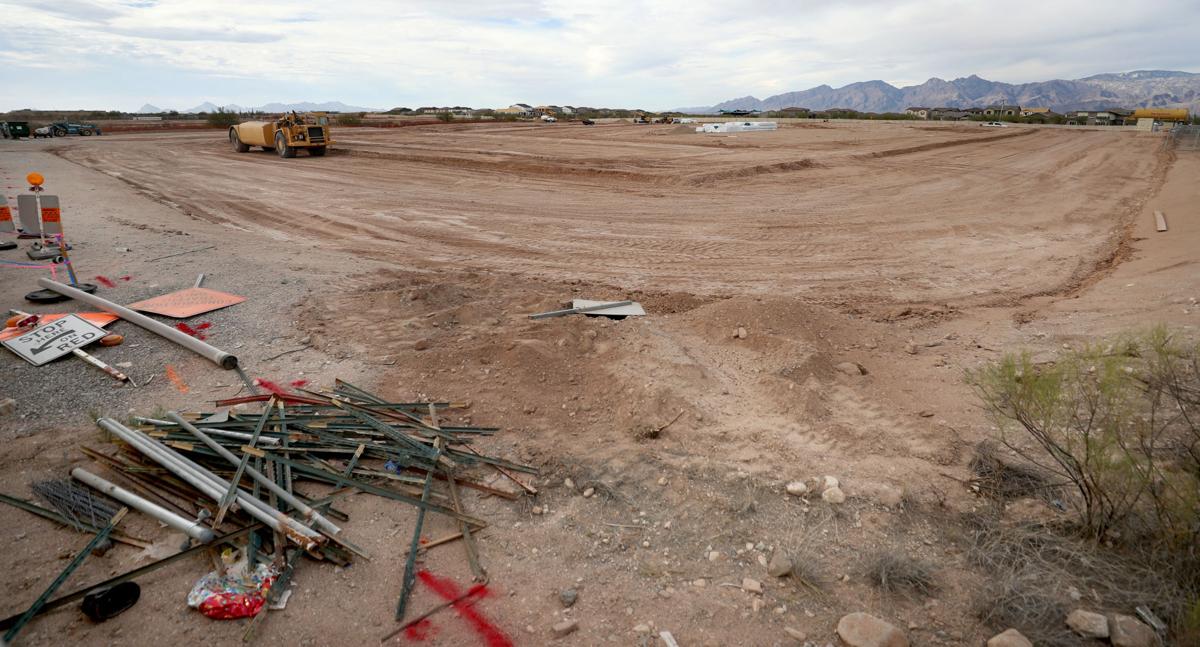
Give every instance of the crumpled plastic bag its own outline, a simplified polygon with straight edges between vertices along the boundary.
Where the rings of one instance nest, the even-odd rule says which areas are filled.
[[[264,563],[257,564],[253,571],[248,572],[245,560],[240,560],[228,568],[224,577],[216,571],[209,572],[197,582],[187,596],[187,602],[190,607],[195,608],[208,617],[216,619],[231,619],[255,616],[263,609],[268,592],[278,574],[273,567]]]

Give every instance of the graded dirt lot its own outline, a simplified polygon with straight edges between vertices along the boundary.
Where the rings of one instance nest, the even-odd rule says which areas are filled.
[[[506,124],[334,129],[338,145],[327,157],[283,160],[268,152],[235,153],[220,131],[121,135],[0,147],[0,169],[13,196],[24,173],[41,169],[59,195],[84,275],[131,276],[105,294],[124,303],[188,285],[202,271],[212,287],[249,296],[247,303],[193,320],[212,321],[211,342],[237,349],[251,375],[276,381],[348,379],[393,398],[470,400],[472,422],[503,428],[489,450],[540,466],[539,497],[514,503],[469,495],[468,507],[491,522],[479,545],[494,594],[477,605],[518,644],[663,644],[636,626],[670,630],[682,645],[802,645],[783,630],[789,626],[824,646],[841,614],[864,610],[892,620],[916,644],[979,644],[998,630],[975,619],[982,577],[969,566],[960,515],[985,505],[964,485],[973,448],[990,430],[962,373],[1017,348],[1050,355],[1064,344],[1162,321],[1195,334],[1200,158],[1165,151],[1159,137],[1110,129],[981,128],[973,125],[842,122],[787,126],[775,132],[712,136],[675,126]],[[126,325],[130,346],[97,351],[116,361],[132,355],[143,389],[113,387],[99,371],[64,361],[36,370],[8,356],[0,396],[18,399],[20,415],[1,418],[0,491],[28,498],[28,483],[80,460],[79,443],[101,444],[87,417],[189,407],[239,392],[237,379]],[[306,562],[288,607],[259,630],[263,639],[298,644],[374,644],[389,631],[413,510],[360,495],[346,500],[347,531],[375,557],[346,569]],[[69,608],[35,622],[24,639],[48,645],[64,634],[81,644],[238,641],[241,624],[209,621],[184,606],[182,596],[209,566],[196,558],[143,579],[143,603],[111,622],[94,627]],[[20,574],[0,614],[22,610],[83,538],[8,511],[0,567]],[[865,560],[879,551],[912,555],[937,566],[938,589],[927,597],[887,596],[866,583]],[[619,321],[580,316],[531,322],[528,316],[577,298],[638,300],[650,315]],[[840,505],[783,494],[784,483],[836,475],[850,500]],[[78,580],[93,581],[140,564],[136,551],[120,548],[86,565]],[[780,550],[803,563],[817,586],[768,576],[763,563]],[[427,644],[480,644],[460,620],[442,613]],[[430,550],[428,569],[468,581],[460,546]],[[1,297],[14,308],[34,281],[28,271],[4,269]],[[549,628],[565,616],[579,621],[579,631],[556,641]],[[160,375],[169,361],[192,387],[185,395]],[[1153,233],[1152,210],[1169,210],[1170,234]],[[577,587],[580,602],[564,611],[557,592]],[[739,589],[746,576],[765,583],[761,597]],[[434,515],[430,537],[444,535],[453,524]],[[419,593],[413,608],[426,609],[437,600]]]

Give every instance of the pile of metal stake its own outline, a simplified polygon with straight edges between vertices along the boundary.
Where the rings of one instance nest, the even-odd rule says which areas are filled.
[[[331,391],[317,392],[302,389],[217,401],[217,412],[180,414],[172,411],[160,417],[133,417],[128,425],[111,418],[100,418],[97,424],[121,442],[122,451],[110,454],[85,446],[84,453],[120,477],[121,486],[76,467],[73,478],[188,535],[195,546],[164,560],[164,564],[204,547],[239,539],[250,559],[272,559],[281,573],[267,595],[269,605],[284,591],[301,554],[343,565],[367,553],[346,538],[340,524],[349,518],[333,505],[338,498],[354,492],[368,493],[417,507],[417,515],[397,604],[396,618],[401,621],[416,577],[415,558],[429,547],[462,539],[474,577],[485,580],[472,537],[487,523],[462,511],[461,486],[510,499],[537,492],[513,473],[536,474],[536,469],[480,453],[472,446],[479,438],[497,433],[498,429],[444,423],[448,410],[466,408],[456,403],[392,403],[339,380]],[[440,513],[456,520],[460,532],[424,543],[420,541],[426,512]],[[502,489],[465,477],[464,470],[473,466],[496,470],[520,489]],[[120,576],[48,603],[44,611],[96,589],[148,572],[144,566],[133,573]],[[333,487],[321,497],[301,491],[300,485]],[[246,632],[247,639],[265,613],[261,611]],[[435,492],[434,481],[446,483],[445,494]],[[88,528],[103,525],[97,520],[89,520]]]

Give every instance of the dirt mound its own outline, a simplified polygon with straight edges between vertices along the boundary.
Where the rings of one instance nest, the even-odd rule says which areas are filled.
[[[683,180],[684,184],[696,186],[705,185],[725,180],[749,178],[764,175],[791,172],[821,167],[822,165],[810,159],[799,160],[750,166],[686,176]]]
[[[1031,135],[1037,131],[1031,130],[1025,130],[993,136],[975,137],[970,138],[939,142],[873,152],[862,156],[868,158],[883,158],[922,152],[972,144],[992,142]]]

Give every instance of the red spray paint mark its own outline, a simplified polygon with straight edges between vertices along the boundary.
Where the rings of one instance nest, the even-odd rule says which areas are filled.
[[[301,388],[309,384],[309,380],[305,379],[298,379],[290,382],[290,386],[297,388]]]
[[[207,329],[210,325],[202,324],[198,326],[199,330],[183,322],[180,322],[175,324],[176,329],[188,335],[201,340],[206,340],[206,335],[200,330]]]
[[[467,593],[479,592],[477,596],[473,596],[452,604],[452,607],[461,618],[468,623],[483,640],[488,647],[513,647],[514,643],[502,631],[475,608],[473,601],[475,597],[484,598],[489,592],[483,584],[476,584]],[[437,595],[447,601],[455,600],[462,595],[456,583],[448,578],[440,578],[422,569],[416,576]]]
[[[289,393],[279,385],[269,380],[261,378],[255,378],[253,381],[254,384],[276,395],[286,395]]]
[[[432,624],[428,619],[424,619],[406,628],[404,634],[407,639],[412,641],[421,642],[428,640],[436,634],[436,630]]]
[[[130,275],[127,275],[119,277],[121,281],[131,281],[133,277]]]
[[[113,281],[106,277],[101,275],[96,275],[95,280],[105,287],[110,288],[114,288],[117,286]]]

